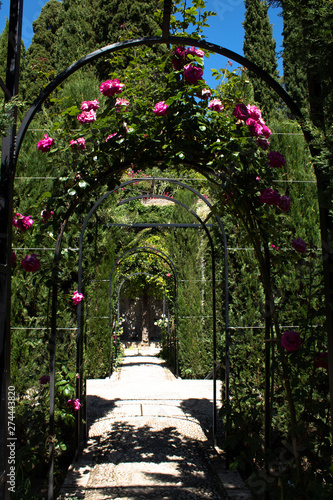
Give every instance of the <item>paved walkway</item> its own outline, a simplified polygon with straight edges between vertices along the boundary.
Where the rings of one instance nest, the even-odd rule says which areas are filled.
[[[213,384],[211,380],[177,380],[166,367],[163,360],[157,357],[158,349],[133,348],[126,350],[120,370],[109,379],[87,381],[89,440],[80,462],[69,471],[59,498],[83,498],[91,500],[113,499],[132,500],[150,499],[154,500],[245,499],[253,498],[245,491],[237,474],[224,471],[223,464],[212,447]],[[217,395],[221,392],[218,386]]]

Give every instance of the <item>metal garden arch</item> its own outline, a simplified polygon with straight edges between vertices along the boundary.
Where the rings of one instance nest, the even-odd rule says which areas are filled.
[[[1,389],[0,410],[1,415],[5,415],[8,402],[8,387],[10,383],[10,317],[11,295],[11,258],[12,228],[11,223],[13,208],[13,187],[17,160],[24,137],[29,125],[45,100],[63,81],[76,71],[104,55],[127,48],[143,45],[170,44],[190,45],[222,55],[239,63],[260,77],[269,85],[285,103],[301,124],[305,123],[304,117],[295,103],[283,88],[265,71],[237,53],[215,44],[186,37],[169,36],[172,0],[164,0],[162,37],[147,37],[113,44],[95,51],[80,59],[58,75],[43,91],[36,99],[23,120],[18,132],[13,124],[2,144],[2,155],[0,189],[0,309],[1,313],[0,330],[0,385]],[[11,0],[9,23],[9,37],[6,78],[6,83],[0,82],[7,99],[18,94],[20,53],[22,24],[23,0]],[[327,330],[329,357],[329,363],[333,367],[333,310],[331,306],[331,295],[330,285],[333,281],[332,261],[333,255],[326,251],[325,245],[329,240],[328,233],[331,228],[328,215],[328,209],[320,203],[321,219],[321,228],[323,244],[323,264],[325,287]],[[8,499],[7,478],[8,472],[7,449],[3,447],[0,458],[0,496]],[[55,265],[58,263],[62,236],[66,226],[66,220],[61,228],[56,246]],[[1,419],[0,440],[6,442],[7,416]],[[331,420],[333,420],[333,369],[329,373],[331,409]],[[310,131],[303,126],[302,130],[308,144],[312,138]],[[323,180],[317,171],[318,191],[322,190]],[[52,327],[50,345],[52,351],[55,338],[55,329]],[[53,498],[53,484],[50,480],[48,498]],[[53,287],[53,297],[56,303],[56,287]]]
[[[216,368],[218,364],[216,360],[216,308],[215,263],[215,253],[213,241],[206,224],[194,211],[178,200],[162,195],[156,195],[155,198],[168,200],[182,207],[195,218],[204,229],[211,248],[212,266],[213,338],[213,397],[214,401],[213,424],[213,438],[215,442],[217,420],[216,409]],[[212,206],[208,200],[200,193],[191,187],[175,179],[148,177],[139,179],[137,178],[125,182],[119,186],[103,195],[93,206],[86,217],[81,230],[79,245],[78,276],[78,292],[82,293],[83,239],[89,220],[103,201],[118,190],[134,183],[161,180],[171,182],[191,191],[203,201],[211,210]],[[225,319],[226,337],[225,360],[225,398],[228,399],[229,395],[229,332],[228,284],[227,241],[223,225],[219,217],[215,214],[214,216],[219,226],[221,239],[224,247],[224,267],[225,289]],[[83,305],[81,301],[77,308],[77,372],[80,375],[77,381],[77,392],[76,397],[81,400],[82,388],[82,360],[83,338]],[[81,417],[78,411],[77,418],[76,436],[77,444],[77,451],[76,455],[78,456],[80,451]],[[56,318],[57,314],[56,303],[56,292],[53,297],[52,318],[52,326],[54,330],[54,341],[56,337]],[[143,199],[150,196],[145,194],[122,200],[119,204],[121,205],[133,200]],[[55,367],[55,343],[51,353],[51,367]],[[54,415],[54,401],[50,406],[50,414]],[[52,427],[50,425],[50,435],[54,434],[54,422]],[[50,455],[54,456],[54,450],[50,450]],[[51,378],[55,376],[52,369],[51,371]],[[49,420],[54,421],[54,417]]]

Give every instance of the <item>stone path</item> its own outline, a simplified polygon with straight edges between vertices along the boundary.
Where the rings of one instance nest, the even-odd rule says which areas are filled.
[[[120,370],[109,379],[87,381],[89,440],[79,463],[70,468],[59,498],[83,498],[91,500],[121,499],[133,500],[150,499],[154,500],[245,499],[252,498],[245,489],[237,474],[225,471],[222,463],[211,445],[213,405],[213,384],[211,380],[177,380],[165,366],[163,360],[157,357],[158,349],[146,348],[126,349]],[[218,386],[217,395],[221,392]]]

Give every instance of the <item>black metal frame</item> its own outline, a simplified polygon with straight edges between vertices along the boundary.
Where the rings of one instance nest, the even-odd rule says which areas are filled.
[[[216,374],[219,364],[216,359],[217,355],[216,330],[216,280],[215,251],[213,241],[206,224],[196,213],[187,206],[178,200],[164,195],[153,195],[157,199],[164,199],[169,201],[182,207],[196,219],[204,230],[208,239],[211,248],[212,268],[213,338],[213,428],[212,434],[214,446],[216,446],[217,412]],[[193,188],[175,179],[155,177],[145,177],[128,180],[112,190],[107,192],[96,202],[87,215],[83,224],[80,236],[79,245],[78,280],[78,292],[82,294],[83,240],[86,228],[90,219],[102,202],[111,195],[123,188],[134,183],[154,181],[158,180],[170,182],[189,190],[199,198],[212,210],[212,205],[203,195]],[[230,342],[229,333],[229,311],[228,288],[228,268],[227,239],[221,219],[215,214],[214,216],[219,226],[221,238],[224,248],[225,300],[225,319],[226,337],[225,360],[225,400],[229,401],[229,346]],[[82,359],[83,339],[83,305],[81,301],[77,308],[77,372],[79,376],[77,383],[77,391],[76,398],[82,400],[82,383],[83,363]],[[76,426],[76,458],[80,455],[82,445],[81,440],[82,416],[81,418],[80,409],[77,413]],[[143,194],[120,201],[117,205],[123,205],[131,201],[150,198],[150,194]],[[56,318],[55,314],[52,323],[55,328]],[[50,435],[54,436],[54,428],[50,430]],[[52,364],[55,364],[55,351],[53,352],[54,358]],[[49,481],[51,481],[51,465],[50,472]],[[176,359],[176,366],[178,366],[178,359]],[[178,354],[178,345],[176,351]]]
[[[12,233],[11,224],[13,206],[13,185],[17,160],[24,137],[29,125],[45,100],[60,84],[76,71],[100,57],[116,51],[142,45],[168,44],[191,45],[219,54],[237,62],[254,73],[267,83],[285,103],[301,125],[304,135],[309,145],[312,138],[310,130],[304,126],[305,120],[299,108],[283,88],[265,71],[237,53],[215,44],[186,37],[169,36],[170,17],[172,0],[164,0],[162,37],[148,37],[116,43],[95,51],[82,58],[59,74],[43,91],[37,98],[25,116],[17,134],[15,125],[8,131],[8,135],[3,139],[0,188],[0,309],[2,316],[0,323],[0,387],[1,391],[0,406],[0,442],[7,442],[7,397],[10,380],[10,326],[11,280],[10,274]],[[20,52],[21,40],[23,0],[11,0],[9,26],[9,36],[6,83],[0,82],[7,99],[18,94]],[[333,311],[331,305],[331,284],[333,280],[333,254],[326,251],[326,246],[329,241],[328,235],[331,228],[327,207],[320,204],[323,268],[325,288],[326,311],[329,365],[333,367]],[[0,498],[9,499],[9,494],[6,481],[8,471],[7,447],[3,445],[0,458]],[[329,378],[331,409],[331,424],[333,427],[333,370],[329,370]],[[55,259],[55,269],[58,263],[62,236],[66,225],[66,220],[62,225],[57,244]],[[325,181],[320,172],[316,171],[319,194],[323,190]],[[55,350],[56,328],[52,326],[50,344],[51,353]],[[53,289],[53,303],[56,304],[56,285]],[[50,393],[54,392],[54,378],[50,385]],[[49,488],[49,499],[53,498],[53,491]],[[311,145],[313,155],[317,154]],[[51,362],[51,374],[54,369]]]

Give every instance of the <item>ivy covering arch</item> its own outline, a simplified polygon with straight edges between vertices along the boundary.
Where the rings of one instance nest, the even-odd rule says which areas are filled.
[[[110,55],[121,50],[138,48],[134,57],[122,74],[121,81],[114,72],[96,90],[96,99],[82,102],[80,109],[73,107],[62,111],[51,135],[47,134],[38,143],[39,154],[48,154],[51,163],[57,162],[62,173],[55,183],[43,215],[59,229],[53,279],[55,283],[59,264],[61,241],[70,216],[89,193],[103,185],[116,186],[122,171],[131,167],[137,172],[147,165],[187,167],[194,169],[208,179],[218,201],[214,209],[219,213],[228,213],[241,223],[254,249],[266,298],[266,343],[268,351],[274,347],[289,411],[290,434],[298,479],[302,485],[302,466],[299,450],[298,411],[291,382],[292,356],[300,350],[302,345],[302,332],[293,330],[281,331],[272,285],[270,243],[279,228],[276,217],[286,216],[294,200],[273,188],[274,171],[284,165],[285,157],[278,151],[271,151],[269,142],[270,130],[258,108],[242,100],[242,78],[235,72],[224,71],[227,80],[220,95],[206,85],[203,76],[203,63],[204,51],[219,53],[238,62],[263,78],[278,94],[302,123],[302,115],[288,95],[270,76],[238,54],[195,37],[169,35],[170,15],[170,3],[165,1],[162,37],[150,37],[113,44],[90,54],[71,66],[51,82],[37,99],[26,115],[17,134],[14,127],[3,143],[1,182],[1,194],[3,201],[1,220],[2,245],[1,256],[1,307],[4,312],[1,328],[2,391],[8,386],[10,279],[11,232],[14,176],[17,159],[27,129],[39,109],[51,93],[74,72],[102,56]],[[10,49],[9,60],[13,61],[7,84],[10,95],[15,95],[17,89],[21,18],[19,12],[22,2],[12,2],[11,31],[16,33],[16,42]],[[141,66],[139,75],[138,64],[145,60],[146,51],[139,48],[167,44],[167,50],[150,65]],[[306,243],[296,235],[286,235],[285,244],[294,248],[295,263],[307,253]],[[32,218],[18,213],[12,221],[16,231],[30,230]],[[22,264],[26,272],[37,272],[42,264],[37,255],[28,255]],[[147,83],[145,88],[133,77],[133,68],[137,69],[134,75]],[[328,317],[328,336],[330,347],[332,336]],[[158,88],[154,87],[154,79],[162,78]],[[50,486],[49,499],[54,494]],[[54,286],[54,304],[57,299]],[[50,343],[54,341],[53,331]],[[59,156],[59,148],[64,156]]]

